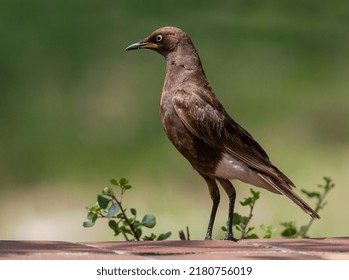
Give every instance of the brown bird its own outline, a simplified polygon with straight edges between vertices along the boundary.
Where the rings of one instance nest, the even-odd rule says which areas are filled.
[[[294,183],[276,167],[272,164],[267,154],[251,135],[230,117],[210,86],[205,74],[198,54],[189,36],[179,28],[173,27],[164,27],[156,30],[150,35],[140,42],[131,45],[125,50],[148,49],[153,50],[164,56],[166,61],[166,74],[160,102],[162,125],[168,137],[176,148],[190,163],[193,167],[206,181],[212,201],[212,208],[207,231],[205,239],[212,239],[212,231],[217,209],[220,201],[220,194],[216,181],[220,183],[229,198],[229,207],[226,240],[234,240],[232,229],[233,225],[233,214],[236,195],[236,191],[230,180],[236,179],[249,184],[266,189],[277,194],[282,194],[289,198],[313,218],[320,218],[317,213],[293,191]]]

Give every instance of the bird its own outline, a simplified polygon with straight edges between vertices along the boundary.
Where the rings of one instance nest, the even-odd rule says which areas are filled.
[[[295,184],[272,163],[262,146],[241,126],[229,115],[217,97],[209,83],[205,73],[198,53],[190,37],[182,30],[176,27],[166,26],[157,29],[144,39],[127,47],[125,51],[144,49],[152,50],[163,56],[166,62],[166,72],[160,100],[160,112],[163,128],[169,139],[175,147],[189,162],[192,166],[206,182],[212,203],[211,213],[209,219],[205,240],[212,240],[212,235],[216,214],[220,201],[219,183],[227,195],[229,200],[228,210],[227,231],[223,239],[237,241],[233,234],[233,216],[236,197],[236,189],[230,180],[237,180],[287,197],[313,218],[321,217],[302,199],[294,192]]]

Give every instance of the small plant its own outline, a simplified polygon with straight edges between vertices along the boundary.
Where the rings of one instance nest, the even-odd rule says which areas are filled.
[[[115,179],[111,179],[110,182],[114,187],[118,187],[120,191],[120,195],[118,199],[111,185],[103,189],[102,193],[97,196],[97,202],[90,206],[86,207],[88,212],[87,217],[87,221],[83,222],[84,228],[93,227],[99,218],[104,218],[108,219],[108,225],[114,232],[115,237],[122,234],[126,241],[165,240],[171,236],[171,232],[163,233],[158,236],[152,233],[148,236],[143,236],[143,228],[153,228],[156,224],[156,220],[155,216],[148,214],[143,216],[142,220],[137,220],[137,210],[131,207],[128,214],[127,209],[123,207],[122,202],[123,195],[127,190],[131,189],[131,185],[128,184],[128,179],[122,178],[118,181]]]
[[[253,210],[256,202],[259,198],[260,197],[260,193],[251,189],[250,190],[252,196],[246,198],[242,201],[239,203],[243,206],[249,206],[250,210],[248,216],[243,216],[238,213],[237,212],[233,213],[233,226],[237,231],[241,232],[241,239],[252,238],[257,238],[259,237],[255,234],[251,232],[253,231],[255,227],[248,227],[248,225],[251,220],[253,216]],[[223,231],[227,231],[227,229],[224,225],[222,228]]]
[[[243,206],[249,206],[249,215],[247,216],[240,215],[239,213],[234,213],[233,219],[233,223],[234,227],[237,231],[241,232],[241,239],[250,238],[258,238],[258,234],[254,233],[255,227],[248,226],[253,216],[253,212],[256,202],[260,197],[260,193],[250,189],[252,195],[246,198],[239,203]],[[317,201],[315,208],[316,213],[317,212],[324,208],[327,204],[325,198],[329,191],[333,189],[335,185],[330,177],[323,177],[325,182],[323,185],[319,184],[318,187],[322,189],[322,193],[318,192],[310,192],[306,190],[302,189],[301,191],[305,194],[311,199],[316,197]],[[282,227],[285,227],[281,233],[281,237],[294,238],[300,237],[304,238],[309,237],[307,234],[314,221],[314,218],[312,218],[307,225],[303,225],[299,229],[293,221],[280,223]],[[260,228],[264,233],[263,238],[271,238],[276,229],[270,225],[266,226],[262,224]],[[227,230],[224,225],[222,228],[223,232]]]
[[[275,228],[271,225],[265,226],[263,223],[262,225],[261,223],[260,228],[264,233],[263,238],[267,239],[272,237],[272,235],[277,229]]]
[[[250,189],[251,195],[243,200],[244,201],[240,201],[240,204],[245,207],[246,206],[250,207],[249,208],[249,215],[247,216],[240,215],[239,213],[235,212],[233,215],[233,225],[234,229],[235,229],[241,233],[240,239],[248,239],[259,238],[257,234],[253,232],[252,231],[256,228],[248,226],[253,216],[253,212],[256,202],[260,197],[260,192]],[[275,231],[272,226],[268,226],[262,225],[260,227],[265,233],[263,237],[264,238],[270,238],[272,234],[273,231]],[[226,232],[227,228],[223,225],[222,230]]]
[[[297,227],[295,223],[296,222],[290,221],[288,222],[283,222],[279,224],[284,227],[284,229],[281,233],[281,236],[287,238],[297,238],[302,236],[302,226],[299,230]]]
[[[316,213],[317,212],[324,208],[327,204],[327,201],[325,201],[325,198],[329,192],[330,191],[335,187],[335,184],[333,183],[331,178],[327,177],[323,177],[323,178],[325,182],[322,186],[320,183],[317,187],[321,189],[323,193],[319,192],[310,192],[303,189],[301,191],[309,197],[307,198],[315,198],[317,201],[315,208]],[[295,238],[300,237],[305,238],[309,237],[307,234],[314,221],[314,218],[311,218],[308,224],[302,226],[298,229],[295,223],[293,222],[289,222],[281,223],[281,225],[285,228],[282,232],[281,235],[284,237]]]

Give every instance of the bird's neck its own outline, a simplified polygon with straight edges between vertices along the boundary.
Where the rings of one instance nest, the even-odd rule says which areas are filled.
[[[183,69],[183,71],[201,71],[202,69],[201,62],[199,58],[197,57],[193,57],[190,55],[186,56],[176,57],[170,57],[166,59],[166,67],[169,69],[175,67],[179,67]]]
[[[192,76],[201,76],[207,78],[202,67],[201,62],[199,57],[190,54],[186,56],[170,56],[166,58],[166,75],[168,80],[177,79],[177,85]]]
[[[188,37],[187,40],[182,40],[177,46],[176,50],[167,54],[165,57],[166,61],[167,67],[168,68],[178,67],[183,68],[183,71],[187,70],[188,71],[198,71],[203,73],[204,72],[202,66],[200,58],[194,46]]]
[[[180,56],[182,57],[172,57],[174,58],[168,57],[166,59],[166,76],[165,81],[167,88],[174,92],[185,85],[186,85],[189,80],[196,80],[197,77],[201,77],[206,80],[206,77],[199,58],[197,57],[186,57]]]
[[[161,106],[161,113],[165,116],[170,115],[174,113],[174,109],[172,99],[175,94],[180,90],[186,90],[188,83],[191,84],[200,81],[200,82],[204,81],[204,84],[208,83],[203,69],[201,63],[200,59],[194,47],[192,45],[192,49],[186,50],[177,47],[177,51],[169,53],[165,56],[166,62],[166,75],[163,87],[160,104]]]

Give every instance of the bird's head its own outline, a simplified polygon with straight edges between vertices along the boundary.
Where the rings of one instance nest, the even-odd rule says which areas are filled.
[[[205,74],[202,68],[201,62],[197,52],[189,36],[185,32],[178,28],[174,27],[163,27],[156,30],[143,40],[129,46],[124,50],[149,49],[153,50],[164,56],[166,60],[168,65],[176,65],[180,66],[184,69],[198,70]]]
[[[143,49],[150,49],[155,51],[161,54],[166,57],[170,53],[177,51],[178,45],[182,43],[189,43],[189,45],[192,45],[190,38],[186,34],[185,32],[178,28],[174,27],[162,27],[152,32],[149,36],[145,38],[141,41],[133,44],[129,46],[125,49],[126,51],[130,50]]]

